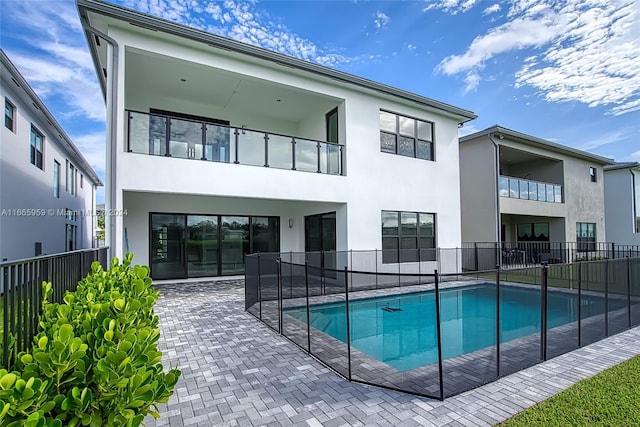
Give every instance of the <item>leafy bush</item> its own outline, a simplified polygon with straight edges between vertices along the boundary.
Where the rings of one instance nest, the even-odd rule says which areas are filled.
[[[48,303],[52,290],[51,283],[43,283],[43,310],[40,320],[40,331],[34,339],[34,345],[31,351],[19,354],[15,372],[0,371],[0,425],[5,426],[102,426],[139,426],[147,413],[159,418],[155,404],[168,401],[181,372],[174,368],[164,374],[161,362],[162,353],[156,348],[159,337],[158,318],[152,311],[159,294],[150,287],[149,268],[142,266],[131,267],[132,255],[128,253],[120,266],[118,258],[114,258],[108,271],[104,271],[98,262],[92,263],[92,272],[79,283],[75,292],[67,292],[64,297],[64,304]]]

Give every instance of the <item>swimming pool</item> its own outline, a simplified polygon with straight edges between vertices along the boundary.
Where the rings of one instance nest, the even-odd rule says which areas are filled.
[[[438,362],[436,318],[434,290],[400,295],[370,298],[350,301],[349,307],[350,335],[351,346],[371,357],[387,364],[402,372]],[[441,290],[440,302],[442,357],[446,359],[473,352],[496,344],[496,287],[489,283]],[[540,289],[503,285],[500,289],[500,342],[507,342],[540,332],[541,316],[541,300]],[[309,309],[312,327],[343,342],[347,343],[345,302],[310,305]],[[578,300],[576,292],[554,291],[549,290],[547,302],[547,325],[549,329],[576,321],[578,314]],[[606,304],[602,297],[582,294],[581,318],[585,318],[604,313]],[[286,308],[285,313],[305,323],[307,319],[306,306]],[[623,302],[609,299],[609,310],[625,307]]]

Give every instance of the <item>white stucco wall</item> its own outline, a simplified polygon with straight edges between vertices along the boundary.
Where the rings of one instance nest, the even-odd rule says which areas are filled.
[[[95,190],[85,171],[80,169],[77,174],[77,195],[68,194],[65,186],[67,161],[72,159],[67,153],[57,131],[48,122],[41,120],[42,114],[36,114],[32,104],[23,102],[23,95],[18,92],[23,90],[15,86],[3,68],[2,84],[0,88],[0,99],[4,106],[5,96],[16,106],[15,125],[15,133],[5,127],[3,118],[0,136],[0,259],[12,260],[33,257],[35,253],[35,242],[42,242],[42,254],[52,254],[66,251],[65,223],[77,226],[75,249],[92,248],[95,219],[92,215],[95,204]],[[32,124],[44,135],[43,170],[30,163],[30,137]],[[60,198],[55,198],[53,192],[54,172],[54,160],[60,164]],[[67,220],[64,213],[65,209],[78,211],[75,222]],[[31,215],[18,215],[14,210],[24,213],[31,213]],[[83,175],[83,187],[80,187],[80,175]],[[73,160],[74,167],[79,167]]]

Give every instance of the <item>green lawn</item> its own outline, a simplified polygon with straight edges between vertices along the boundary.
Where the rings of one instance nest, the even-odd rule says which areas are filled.
[[[565,391],[518,414],[499,425],[507,427],[556,426],[589,426],[640,426],[640,356],[636,356],[628,361],[604,371],[593,377],[579,382]]]

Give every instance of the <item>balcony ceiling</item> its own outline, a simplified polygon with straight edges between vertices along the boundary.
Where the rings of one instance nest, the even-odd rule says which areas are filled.
[[[177,100],[176,105],[188,104],[213,105],[221,109],[282,120],[297,122],[319,111],[329,111],[335,107],[340,100],[320,94],[252,77],[165,56],[126,51],[126,89],[128,107],[136,102],[130,102],[136,98],[145,99],[147,95],[161,93],[166,97]]]
[[[505,164],[512,164],[525,163],[533,161],[542,159],[552,161],[559,161],[559,160],[529,152],[515,149],[503,146],[500,146],[500,163]]]

